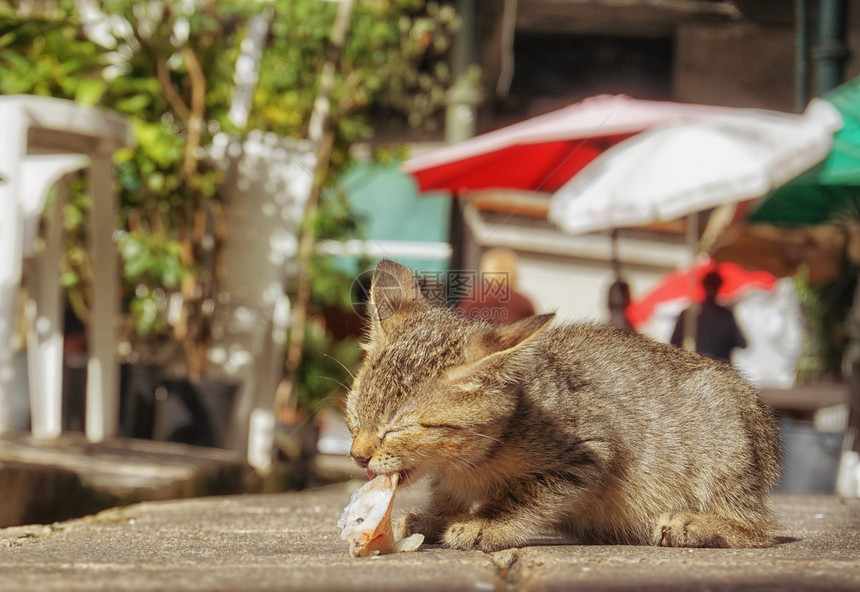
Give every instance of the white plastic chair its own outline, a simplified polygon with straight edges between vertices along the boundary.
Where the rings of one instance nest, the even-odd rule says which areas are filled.
[[[116,361],[114,325],[119,308],[119,270],[117,249],[114,243],[116,196],[112,187],[113,177],[112,153],[131,143],[130,130],[125,120],[113,114],[66,100],[31,96],[0,96],[0,281],[0,434],[10,431],[10,409],[12,378],[12,333],[15,295],[21,280],[23,263],[27,257],[30,278],[34,285],[29,307],[35,318],[28,340],[28,349],[33,435],[44,438],[56,437],[61,433],[62,319],[58,264],[61,252],[64,176],[86,167],[93,206],[89,247],[94,277],[91,324],[88,329],[89,349],[85,430],[88,441],[99,441],[116,434],[118,423],[119,373]],[[50,188],[59,181],[58,194],[51,217],[45,250],[37,256],[33,249],[35,232]]]

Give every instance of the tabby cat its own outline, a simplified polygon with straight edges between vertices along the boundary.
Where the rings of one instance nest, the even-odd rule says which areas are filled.
[[[350,454],[370,475],[398,473],[404,485],[429,476],[430,496],[427,505],[400,518],[395,527],[398,536],[419,533],[450,548],[492,551],[523,545],[535,537],[554,533],[575,542],[696,547],[763,547],[771,543],[772,517],[767,494],[778,478],[780,449],[776,423],[753,389],[731,367],[641,336],[594,324],[550,326],[554,315],[534,316],[511,325],[492,326],[428,304],[410,270],[392,261],[382,260],[374,271],[369,304],[371,320],[365,358],[346,400],[347,421],[354,439]]]

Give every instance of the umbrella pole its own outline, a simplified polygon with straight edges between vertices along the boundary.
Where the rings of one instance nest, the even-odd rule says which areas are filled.
[[[611,262],[614,274],[616,280],[621,280],[621,266],[618,249],[618,232],[616,228],[612,228],[610,232],[611,248]]]
[[[690,305],[684,313],[684,326],[683,349],[690,351],[696,351],[697,347],[696,339],[698,310],[699,306],[695,299],[696,287],[697,279],[694,273],[690,273],[688,281],[688,288],[690,299]],[[696,212],[687,216],[687,241],[690,252],[690,269],[693,269],[696,263],[697,253],[698,231],[698,217]]]

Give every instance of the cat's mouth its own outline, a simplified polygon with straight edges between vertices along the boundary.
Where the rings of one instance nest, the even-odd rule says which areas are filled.
[[[399,471],[398,486],[402,486],[410,482],[412,477],[414,473],[414,469],[408,469]],[[373,480],[378,474],[368,469],[367,474],[369,480]]]
[[[414,469],[406,469],[408,470],[403,470],[399,472],[399,485],[402,486],[409,483],[414,473]]]

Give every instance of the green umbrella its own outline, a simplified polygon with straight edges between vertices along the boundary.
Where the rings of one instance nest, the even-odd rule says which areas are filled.
[[[831,152],[825,160],[794,180],[766,196],[748,216],[747,221],[753,223],[765,223],[788,227],[797,227],[838,221],[847,217],[860,217],[860,76],[826,93],[823,97],[838,109],[844,120],[844,126],[835,135]]]

